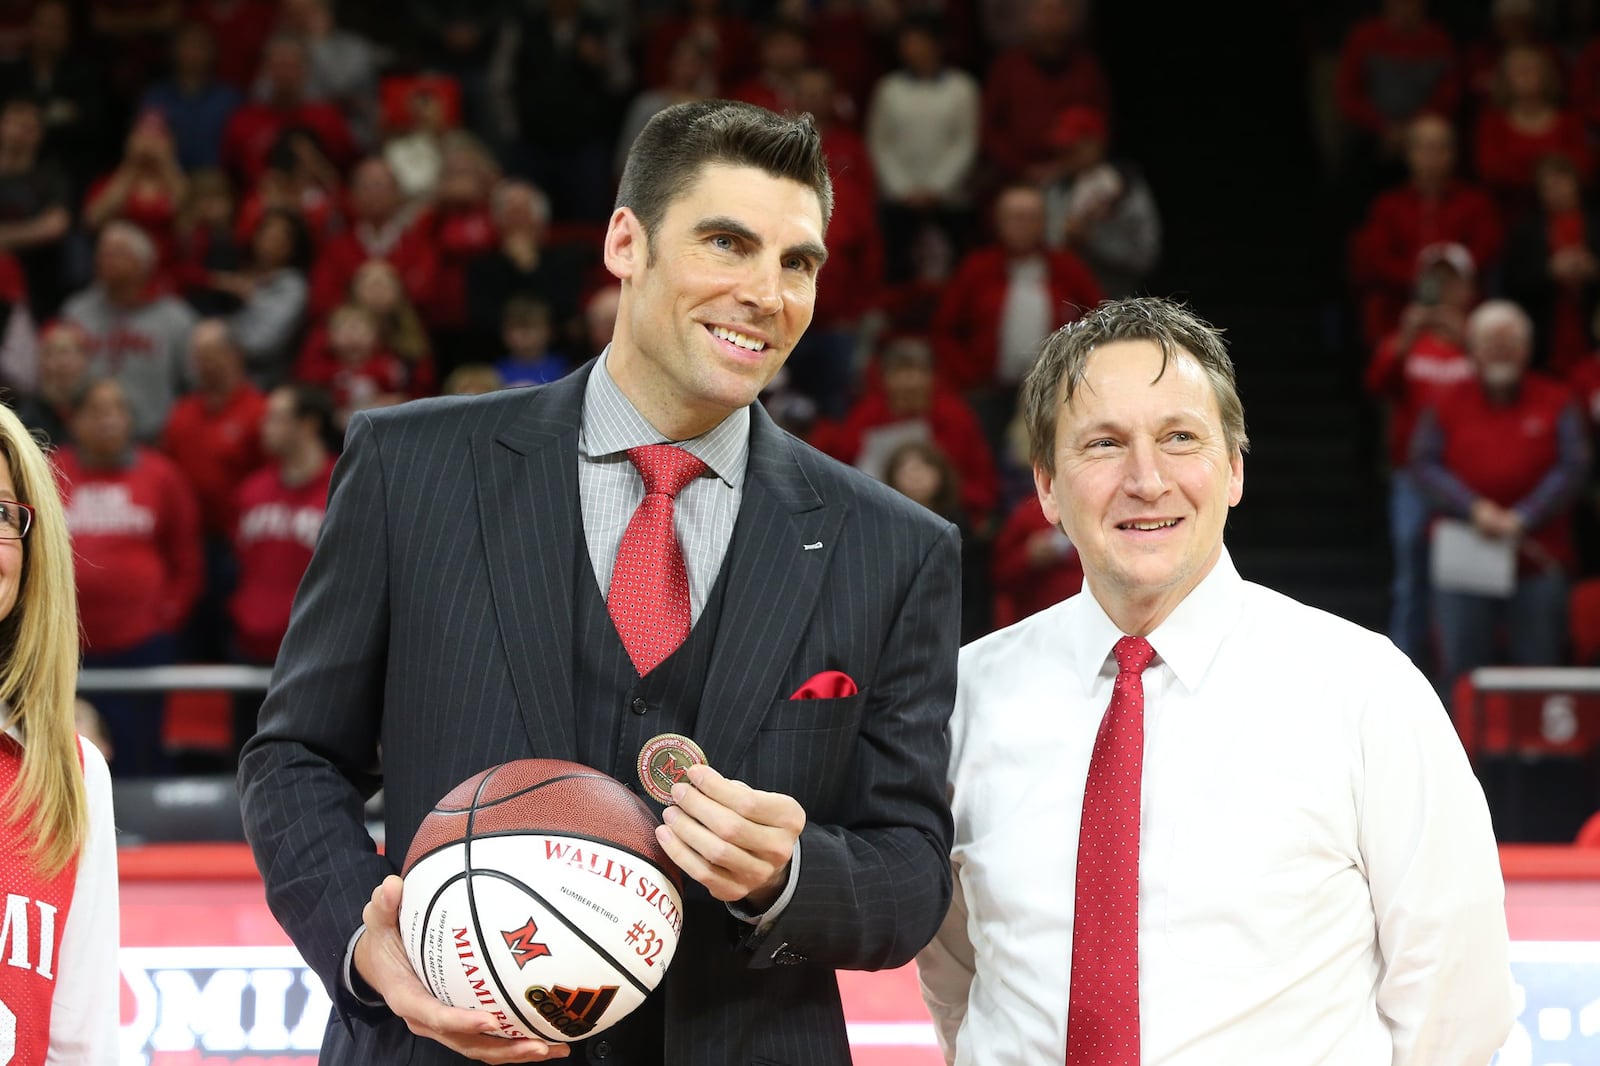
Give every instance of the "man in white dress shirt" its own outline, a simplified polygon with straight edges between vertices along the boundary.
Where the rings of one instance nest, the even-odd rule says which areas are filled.
[[[1105,304],[1052,336],[1022,391],[1038,494],[1045,513],[1080,550],[1085,592],[962,649],[949,781],[956,826],[954,903],[937,938],[918,958],[923,990],[949,1063],[1186,1066],[1209,1065],[1456,1066],[1488,1063],[1514,1020],[1501,873],[1484,797],[1431,685],[1386,639],[1240,578],[1222,543],[1227,511],[1242,498],[1245,430],[1230,359],[1218,331],[1174,303],[1141,298]]]

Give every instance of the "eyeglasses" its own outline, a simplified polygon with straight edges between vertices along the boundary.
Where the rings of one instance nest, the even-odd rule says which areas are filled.
[[[0,500],[0,540],[19,540],[25,537],[32,525],[34,510],[31,506],[17,501]]]

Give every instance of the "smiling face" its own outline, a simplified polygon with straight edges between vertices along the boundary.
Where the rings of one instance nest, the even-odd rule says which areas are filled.
[[[1054,473],[1035,465],[1036,488],[1046,517],[1062,527],[1079,550],[1088,586],[1108,615],[1126,634],[1145,635],[1157,627],[1218,562],[1227,511],[1241,499],[1243,488],[1242,456],[1227,444],[1216,394],[1199,362],[1184,351],[1163,365],[1159,345],[1141,340],[1110,342],[1093,349],[1073,398],[1059,408],[1054,447]]]
[[[750,167],[707,164],[695,182],[667,208],[650,243],[634,211],[621,207],[612,215],[605,246],[606,267],[623,282],[608,369],[623,392],[657,429],[674,440],[689,439],[714,427],[730,413],[753,402],[783,364],[811,321],[819,270],[825,257],[822,213],[817,194],[806,185]]]

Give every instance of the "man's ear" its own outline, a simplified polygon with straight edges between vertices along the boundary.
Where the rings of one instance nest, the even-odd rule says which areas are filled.
[[[648,242],[642,224],[629,207],[618,207],[610,218],[604,244],[604,262],[608,271],[620,280],[629,280],[646,263],[648,254]]]

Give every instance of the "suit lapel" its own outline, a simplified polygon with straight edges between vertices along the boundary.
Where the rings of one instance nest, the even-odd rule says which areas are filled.
[[[722,612],[695,731],[711,765],[730,773],[752,740],[789,667],[790,658],[815,607],[844,516],[844,506],[826,504],[798,464],[793,443],[757,405],[753,405],[749,465],[739,513],[724,565],[727,577]]]
[[[573,596],[576,531],[581,528],[577,462],[577,439],[587,372],[581,370],[532,394],[525,412],[505,430],[484,433],[473,449],[480,513],[495,610],[525,728],[538,757],[576,759],[573,714]]]

